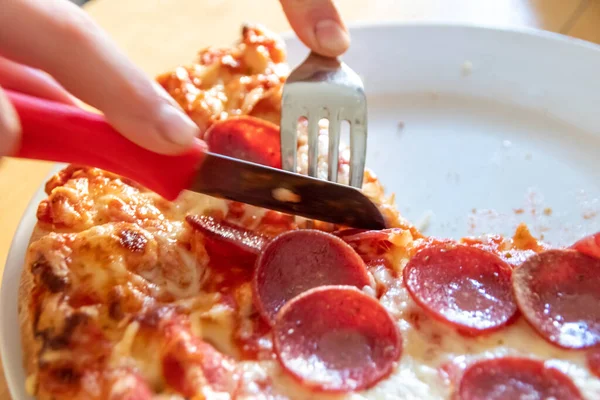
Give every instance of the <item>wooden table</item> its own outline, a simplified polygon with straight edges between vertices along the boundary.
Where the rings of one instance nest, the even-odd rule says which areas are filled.
[[[246,21],[263,23],[273,30],[282,32],[290,29],[276,0],[93,0],[84,7],[112,36],[137,64],[153,76],[180,63],[186,63],[194,57],[196,51],[205,45],[226,45],[238,38],[240,25]],[[347,22],[360,21],[387,21],[391,20],[412,21],[422,20],[463,22],[499,26],[530,26],[570,35],[600,43],[600,0],[495,0],[491,1],[471,0],[338,0],[340,8]],[[0,162],[0,271],[1,275],[12,237],[27,203],[49,172],[51,165],[46,163],[5,159]],[[10,396],[0,367],[0,400],[9,400]]]

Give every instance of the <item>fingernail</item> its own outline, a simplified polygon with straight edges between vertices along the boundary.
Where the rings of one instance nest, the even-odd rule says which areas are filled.
[[[185,114],[170,103],[165,102],[159,107],[158,117],[161,127],[161,132],[166,139],[176,144],[184,146],[191,145],[194,139],[199,136],[200,132],[198,126]]]
[[[315,35],[318,43],[321,49],[329,53],[328,56],[337,56],[342,54],[348,49],[350,42],[350,38],[348,34],[340,25],[340,24],[333,20],[322,20],[315,25]]]

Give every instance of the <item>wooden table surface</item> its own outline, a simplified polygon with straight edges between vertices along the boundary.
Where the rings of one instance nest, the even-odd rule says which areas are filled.
[[[206,45],[226,45],[238,38],[240,25],[245,21],[262,23],[279,32],[288,31],[289,27],[276,0],[93,0],[84,7],[101,26],[105,28],[133,60],[152,76],[193,58],[197,50]],[[600,43],[600,0],[347,0],[338,0],[339,6],[346,21],[441,21],[464,22],[496,26],[529,26],[562,33]],[[27,203],[49,172],[51,165],[46,163],[5,159],[0,161],[0,258],[0,276],[3,270],[12,237]],[[3,377],[3,370],[0,364],[0,400],[9,400],[10,396]]]

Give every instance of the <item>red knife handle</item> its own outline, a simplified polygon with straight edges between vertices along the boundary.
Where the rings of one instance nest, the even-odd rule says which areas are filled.
[[[190,186],[207,150],[205,142],[198,140],[189,151],[180,155],[171,156],[158,154],[140,147],[124,137],[111,127],[103,116],[76,107],[42,99],[15,92],[6,91],[19,116],[22,127],[21,146],[14,157],[68,163],[100,168],[117,174],[135,181],[169,200],[175,199],[181,191]]]

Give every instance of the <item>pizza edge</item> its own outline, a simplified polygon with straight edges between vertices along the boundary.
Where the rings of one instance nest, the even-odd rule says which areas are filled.
[[[29,250],[24,261],[19,284],[18,295],[18,314],[22,355],[22,362],[26,375],[26,380],[25,382],[26,390],[30,395],[35,392],[37,400],[51,400],[51,397],[44,395],[44,393],[39,393],[35,390],[37,377],[39,370],[39,353],[43,347],[43,340],[36,337],[34,333],[35,325],[34,298],[32,294],[35,287],[35,283],[33,274],[31,270],[31,255]],[[27,245],[27,250],[35,242],[51,232],[42,228],[37,222]]]

